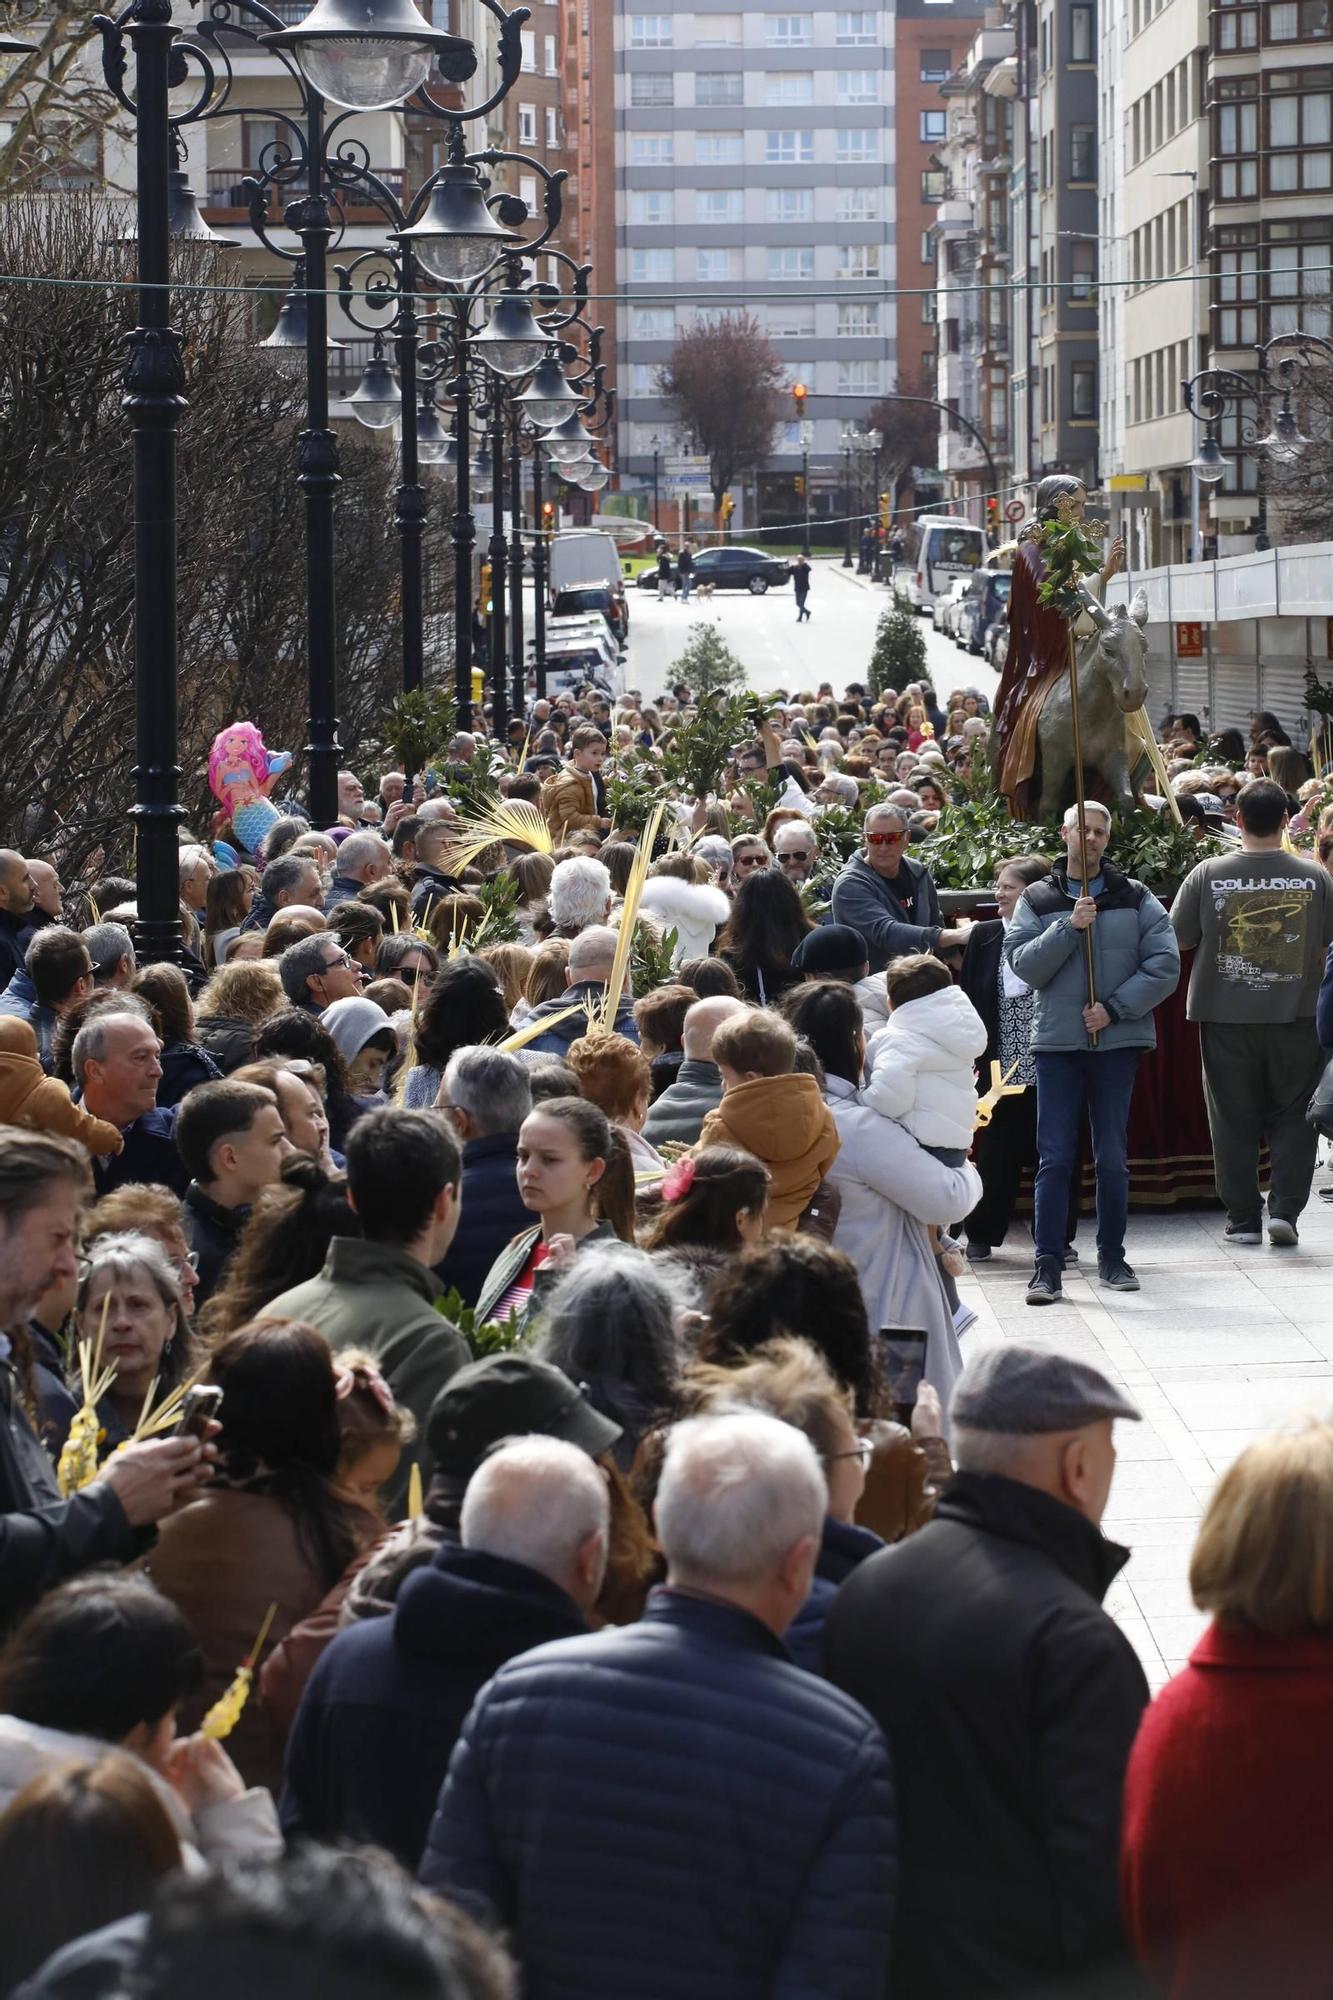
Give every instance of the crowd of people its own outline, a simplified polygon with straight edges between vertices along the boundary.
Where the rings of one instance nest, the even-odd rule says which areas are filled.
[[[715,798],[672,797],[651,855],[616,830],[612,770],[658,755],[694,714],[688,687],[613,710],[597,693],[539,703],[515,744],[460,732],[431,782],[340,774],[338,824],[318,829],[292,799],[256,854],[181,844],[181,962],[138,964],[133,881],[109,875],[69,897],[49,861],[0,853],[0,1994],[363,1996],[718,1996],[1311,1996],[1325,1989],[1319,1690],[1333,1660],[1333,1581],[1320,1522],[1333,1485],[1333,1427],[1316,1423],[1250,1445],[1218,1486],[1200,1530],[1190,1587],[1213,1621],[1188,1667],[1152,1703],[1137,1656],[1100,1601],[1129,1554],[1101,1531],[1131,1397],[1057,1342],[974,1343],[955,1279],[1003,1247],[1034,1171],[1032,1307],[1056,1304],[1077,1245],[1081,1127],[1091,1125],[1099,1284],[1138,1290],[1127,1255],[1129,1095],[1185,954],[1228,1241],[1290,1251],[1314,1176],[1316,1134],[1304,1115],[1333,1045],[1333,876],[1290,840],[1322,807],[1262,716],[1238,758],[1176,717],[1165,733],[1178,788],[1232,834],[1164,903],[1117,866],[1110,813],[1067,814],[1060,860],[1015,846],[995,872],[995,918],[948,917],[917,843],[968,771],[988,725],[975,693],[784,696],[734,749]],[[475,799],[533,807],[544,839],[468,839]]]

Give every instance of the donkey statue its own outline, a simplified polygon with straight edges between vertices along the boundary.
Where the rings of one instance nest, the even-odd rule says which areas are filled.
[[[1086,792],[1112,806],[1132,810],[1136,804],[1126,743],[1126,717],[1142,707],[1147,696],[1145,628],[1148,608],[1145,591],[1138,590],[1130,607],[1120,604],[1109,614],[1085,586],[1080,591],[1094,628],[1077,645],[1077,681],[1081,744]],[[1061,815],[1074,799],[1074,744],[1069,684],[1066,676],[1048,691],[1037,724],[1040,783],[1039,816]]]

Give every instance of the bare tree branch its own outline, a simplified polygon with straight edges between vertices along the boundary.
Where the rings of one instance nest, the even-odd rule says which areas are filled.
[[[658,376],[659,391],[674,404],[677,419],[693,433],[708,464],[714,507],[719,509],[724,494],[740,475],[755,468],[769,452],[782,409],[787,376],[776,352],[752,315],[739,311],[698,323],[677,341],[670,359]]]

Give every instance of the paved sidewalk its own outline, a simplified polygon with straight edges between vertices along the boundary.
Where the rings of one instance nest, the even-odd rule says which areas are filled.
[[[1300,1221],[1301,1244],[1289,1250],[1225,1246],[1222,1212],[1131,1214],[1126,1251],[1143,1284],[1137,1295],[1104,1291],[1097,1282],[1092,1217],[1079,1226],[1083,1270],[1064,1272],[1065,1301],[1047,1308],[1028,1308],[1023,1297],[1033,1258],[1026,1228],[1018,1227],[988,1265],[970,1268],[958,1290],[980,1317],[963,1339],[964,1356],[989,1339],[1020,1338],[1081,1356],[1124,1384],[1144,1412],[1144,1423],[1117,1425],[1119,1461],[1105,1527],[1134,1552],[1106,1602],[1136,1645],[1154,1690],[1183,1665],[1205,1620],[1192,1606],[1186,1576],[1197,1519],[1219,1475],[1254,1434],[1306,1411],[1333,1411],[1333,1208],[1315,1197]],[[1330,1179],[1321,1168],[1315,1189]]]

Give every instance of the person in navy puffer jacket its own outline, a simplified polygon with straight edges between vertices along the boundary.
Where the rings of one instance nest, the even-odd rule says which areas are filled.
[[[880,2000],[886,1985],[894,1906],[896,1847],[893,1782],[886,1741],[863,1707],[794,1663],[780,1639],[808,1594],[828,1498],[816,1451],[796,1429],[764,1414],[689,1418],[669,1434],[656,1503],[656,1529],[669,1569],[639,1625],[541,1647],[504,1667],[478,1697],[454,1752],[419,1879],[504,1925],[521,1966],[528,2000]]]
[[[517,1180],[517,1132],[532,1108],[528,1065],[516,1054],[486,1046],[470,1046],[457,1051],[449,1061],[435,1105],[449,1116],[462,1142],[463,1177],[460,1195],[467,1218],[435,1272],[447,1291],[456,1287],[465,1306],[475,1307],[492,1264],[514,1237],[532,1227],[533,1215],[520,1198]]]

